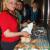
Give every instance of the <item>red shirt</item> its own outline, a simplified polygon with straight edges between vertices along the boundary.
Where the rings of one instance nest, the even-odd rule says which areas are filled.
[[[6,11],[3,11],[0,15],[0,25],[2,32],[2,39],[0,39],[4,42],[14,42],[20,39],[20,37],[19,36],[13,37],[9,38],[11,37],[6,37],[4,36],[4,32],[8,29],[12,32],[18,32],[18,20],[16,19]]]

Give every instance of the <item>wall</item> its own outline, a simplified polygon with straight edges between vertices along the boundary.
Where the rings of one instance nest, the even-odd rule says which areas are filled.
[[[2,11],[2,0],[0,0],[0,11]]]

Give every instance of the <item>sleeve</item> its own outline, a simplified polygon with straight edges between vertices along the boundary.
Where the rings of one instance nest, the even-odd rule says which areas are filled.
[[[2,32],[4,32],[8,29],[10,29],[9,25],[8,21],[9,22],[7,17],[5,13],[1,13],[0,16],[0,27]]]
[[[7,18],[6,18],[3,16],[0,22],[2,32],[5,32],[9,27]]]
[[[8,28],[9,30],[8,24],[7,23],[3,23],[3,26],[2,24],[1,28],[4,33]]]
[[[0,26],[1,28],[2,19],[1,18],[2,16],[0,12]]]

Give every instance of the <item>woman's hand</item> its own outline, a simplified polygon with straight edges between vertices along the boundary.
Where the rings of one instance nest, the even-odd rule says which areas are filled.
[[[27,32],[22,32],[22,36],[26,37],[30,37],[30,34]]]

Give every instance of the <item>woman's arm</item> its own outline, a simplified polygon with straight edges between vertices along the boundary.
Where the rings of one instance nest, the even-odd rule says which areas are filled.
[[[4,32],[4,36],[7,37],[11,37],[22,36],[26,36],[30,35],[26,32],[12,32],[8,29]]]

